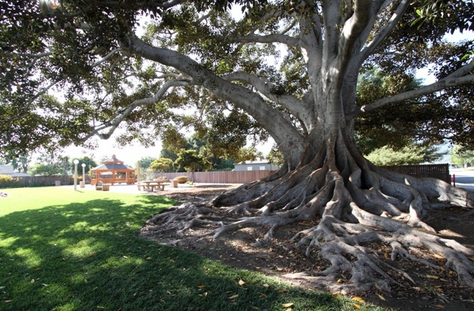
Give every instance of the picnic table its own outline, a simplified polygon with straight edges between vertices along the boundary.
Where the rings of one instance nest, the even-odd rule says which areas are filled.
[[[145,191],[149,191],[153,192],[155,189],[163,191],[165,186],[169,184],[167,181],[142,181],[138,183],[138,188],[140,191],[140,188]]]

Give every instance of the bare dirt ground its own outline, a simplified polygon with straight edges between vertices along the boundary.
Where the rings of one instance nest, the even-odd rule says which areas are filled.
[[[179,236],[174,232],[157,235],[150,231],[146,227],[142,229],[142,236],[162,244],[171,245],[221,262],[233,267],[256,271],[285,280],[294,285],[312,289],[317,288],[317,284],[289,277],[296,272],[323,270],[329,264],[316,256],[309,258],[304,255],[304,249],[296,249],[290,244],[289,240],[301,227],[293,225],[278,230],[271,242],[263,245],[258,242],[266,232],[264,228],[246,228],[233,233],[226,234],[216,240],[212,239],[212,234],[218,227],[212,226],[187,230],[184,236]],[[456,274],[443,268],[446,260],[440,257],[436,264],[442,269],[433,269],[410,261],[400,260],[395,263],[391,262],[389,254],[390,249],[382,245],[372,245],[386,254],[385,258],[390,264],[408,272],[416,284],[409,283],[402,277],[391,272],[387,271],[400,285],[393,286],[391,294],[375,289],[364,294],[364,299],[373,304],[398,310],[447,310],[451,311],[474,310],[474,290],[459,286]],[[454,207],[447,210],[432,212],[425,221],[437,230],[441,236],[454,239],[469,247],[474,248],[474,215],[463,216],[467,211]],[[216,185],[212,186],[175,189],[156,194],[164,195],[182,202],[205,200],[237,186]],[[346,282],[350,276],[341,275],[339,282]],[[235,220],[240,216],[229,216],[228,221]],[[305,223],[305,227],[311,224]]]

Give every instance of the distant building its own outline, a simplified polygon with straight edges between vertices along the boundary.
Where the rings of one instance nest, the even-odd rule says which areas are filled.
[[[267,161],[250,161],[252,162],[247,162],[234,165],[234,170],[237,171],[243,171],[262,170],[277,170],[280,168],[277,166],[272,164]]]
[[[90,170],[91,178],[91,184],[94,185],[100,181],[101,182],[114,185],[116,183],[135,184],[135,170],[132,168],[124,164],[124,162],[118,159],[113,155],[111,159],[105,160],[102,165],[99,166]]]
[[[28,177],[31,175],[24,173],[19,173],[14,171],[13,165],[0,165],[0,175],[5,175],[13,177]]]

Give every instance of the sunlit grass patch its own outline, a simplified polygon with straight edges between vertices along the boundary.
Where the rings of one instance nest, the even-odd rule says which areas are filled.
[[[150,217],[174,203],[170,200],[156,196],[136,195],[89,191],[75,192],[69,188],[51,187],[28,189],[10,189],[9,205],[0,217],[0,310],[283,310],[282,305],[288,302],[294,303],[292,310],[351,310],[350,303],[325,293],[320,293],[292,288],[253,272],[233,269],[202,257],[141,239],[138,235],[138,231]],[[24,200],[24,196],[36,198],[32,201]],[[239,280],[245,280],[245,285],[239,285]]]

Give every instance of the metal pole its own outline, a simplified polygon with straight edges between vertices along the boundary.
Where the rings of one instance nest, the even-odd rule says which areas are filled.
[[[74,161],[74,190],[77,190],[77,166],[79,162],[77,159],[75,160]]]
[[[85,188],[85,170],[86,164],[84,163],[81,164],[82,168],[82,177],[81,186],[79,187],[84,188]]]

